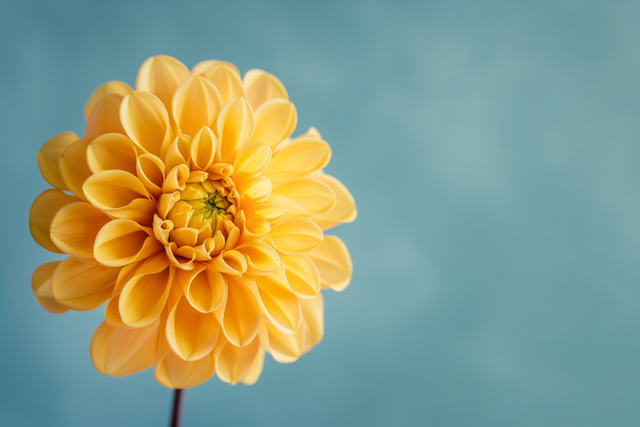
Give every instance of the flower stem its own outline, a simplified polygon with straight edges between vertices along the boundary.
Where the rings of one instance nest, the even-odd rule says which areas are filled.
[[[181,427],[181,418],[183,405],[184,395],[184,389],[175,389],[175,393],[174,396],[172,414],[170,427]]]

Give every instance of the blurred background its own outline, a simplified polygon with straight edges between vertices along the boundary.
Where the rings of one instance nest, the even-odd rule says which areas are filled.
[[[138,67],[148,56],[168,53],[191,67],[201,60],[214,58],[234,62],[242,72],[262,67],[282,79],[299,111],[298,134],[315,125],[334,150],[328,171],[348,185],[360,208],[357,222],[331,230],[348,244],[354,263],[353,282],[344,293],[326,293],[326,333],[323,342],[293,365],[280,365],[268,357],[260,382],[253,386],[230,386],[215,379],[186,393],[184,426],[640,426],[640,24],[640,3],[632,1],[337,1],[333,2],[241,1],[236,2],[88,1],[25,2],[0,0],[1,249],[0,350],[0,425],[9,426],[167,426],[172,392],[155,383],[151,370],[121,379],[99,375],[92,367],[88,351],[90,337],[104,315],[101,310],[52,316],[35,304],[29,278],[36,265],[60,258],[39,247],[30,237],[27,222],[31,201],[47,187],[36,166],[36,152],[47,139],[63,131],[84,132],[83,104],[98,85],[114,78],[133,85]]]

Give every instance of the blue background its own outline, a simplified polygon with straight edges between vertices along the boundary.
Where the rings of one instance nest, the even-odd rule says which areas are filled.
[[[326,294],[326,334],[323,342],[294,365],[279,365],[269,358],[256,386],[230,386],[215,379],[186,393],[185,426],[327,426],[638,426],[640,415],[640,3],[633,1],[583,1],[265,2],[36,2],[0,0],[1,257],[0,340],[0,424],[6,426],[155,426],[167,424],[172,393],[155,382],[150,371],[117,380],[94,372],[88,354],[89,341],[103,311],[50,315],[36,305],[28,282],[36,265],[59,258],[34,244],[26,223],[31,200],[47,187],[36,166],[36,152],[49,137],[67,130],[83,132],[83,105],[97,85],[116,78],[133,84],[138,67],[149,56],[163,53],[176,57],[190,67],[209,57],[231,61],[243,72],[258,67],[273,73],[283,81],[299,111],[298,134],[315,125],[334,149],[329,171],[343,181],[356,197],[359,220],[334,230],[350,247],[355,269],[352,284],[343,294]]]

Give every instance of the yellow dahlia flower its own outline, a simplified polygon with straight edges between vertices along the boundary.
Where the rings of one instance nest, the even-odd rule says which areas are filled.
[[[291,140],[298,114],[279,79],[261,70],[249,70],[242,79],[236,66],[215,60],[200,62],[191,72],[178,60],[163,55],[146,59],[137,74],[136,89],[115,80],[101,85],[89,99],[83,112],[87,121],[83,139],[68,131],[46,142],[37,156],[43,178],[54,187],[37,196],[30,211],[30,229],[34,240],[49,251],[70,255],[66,259],[37,266],[31,281],[38,303],[51,313],[94,309],[104,304],[105,319],[92,336],[90,354],[95,368],[105,375],[124,376],[155,366],[155,379],[166,387],[180,389],[197,385],[217,374],[224,382],[254,384],[261,372],[266,351],[281,363],[294,362],[323,337],[323,302],[320,289],[342,290],[349,284],[352,268],[348,249],[338,237],[324,235],[323,231],[357,217],[353,198],[341,182],[321,170],[330,162],[331,150],[315,128]]]

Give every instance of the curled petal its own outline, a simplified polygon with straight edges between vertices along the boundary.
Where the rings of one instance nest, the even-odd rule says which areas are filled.
[[[217,139],[213,132],[210,128],[205,126],[200,129],[194,137],[191,146],[191,165],[197,170],[207,170],[213,163],[217,148]]]
[[[136,90],[150,92],[159,98],[169,111],[174,93],[181,83],[190,78],[190,72],[186,66],[176,59],[165,55],[159,55],[148,58],[140,67],[136,80]]]
[[[299,300],[287,285],[286,281],[282,280],[282,275],[273,274],[265,276],[255,276],[255,281],[263,309],[272,323],[284,333],[291,334],[298,330],[302,317]]]
[[[97,173],[106,170],[116,169],[126,171],[132,174],[136,174],[136,160],[137,154],[135,144],[125,135],[117,133],[109,133],[99,136],[91,141],[87,149],[87,163],[89,168],[93,173]]]
[[[234,169],[237,173],[241,173],[254,174],[259,173],[267,167],[271,160],[272,152],[269,146],[261,142],[254,142],[242,147],[238,153],[233,165]]]
[[[150,235],[151,231],[148,231],[137,223],[131,220],[125,219],[117,219],[109,222],[99,232],[95,240],[94,251],[94,255],[97,261],[104,265],[115,267],[119,266],[123,266],[132,262],[144,259],[162,250],[163,246],[155,237]]]
[[[39,168],[44,179],[52,186],[61,190],[69,190],[63,179],[60,170],[59,161],[62,154],[69,146],[78,140],[77,134],[71,132],[65,132],[52,138],[45,143],[38,153],[37,160]]]
[[[318,247],[322,242],[324,237],[321,229],[314,223],[308,219],[300,218],[286,219],[273,227],[269,235],[272,241],[274,246],[279,252],[290,255],[300,255],[308,253]]]
[[[91,175],[91,171],[88,166],[86,161],[88,144],[92,141],[88,138],[83,138],[69,145],[60,158],[59,163],[61,175],[66,185],[66,188],[79,198],[84,199],[85,197],[82,190],[82,186],[86,179]]]
[[[243,278],[241,279],[234,276],[227,275],[225,278],[228,286],[227,298],[224,304],[215,313],[226,337],[233,345],[241,347],[247,345],[252,342],[257,335],[260,321],[259,310],[259,306],[254,294],[246,283],[250,279]]]
[[[316,179],[328,185],[336,195],[336,204],[328,211],[309,218],[325,230],[329,229],[342,223],[349,223],[354,221],[357,216],[357,209],[353,197],[346,187],[338,180],[330,175],[324,174],[320,174],[313,177]]]
[[[238,242],[240,245],[256,240],[261,240],[269,233],[271,228],[270,224],[268,220],[262,217],[258,216],[252,216],[244,222],[242,235]],[[237,215],[236,219],[239,217]]]
[[[329,211],[336,205],[336,195],[330,186],[320,181],[313,178],[301,178],[291,180],[276,187],[273,191],[269,201],[280,204],[286,207],[289,214],[293,216],[296,215],[306,216],[310,214],[321,214]]]
[[[282,260],[285,265],[287,281],[292,291],[301,298],[314,298],[320,291],[321,286],[320,275],[316,266],[307,256],[292,256],[282,255]]]
[[[213,127],[222,106],[220,94],[216,88],[211,82],[204,78],[199,76],[195,76],[188,79],[182,83],[173,96],[172,105],[172,113],[181,133],[186,134],[193,137],[204,126]]]
[[[149,154],[143,154],[138,156],[136,164],[137,177],[141,181],[148,192],[156,198],[159,198],[162,194],[163,190],[162,189],[164,181],[165,171],[164,163],[156,156]]]
[[[233,385],[244,380],[251,370],[255,360],[260,356],[260,340],[256,337],[252,342],[242,347],[238,347],[229,342],[225,343],[221,350],[217,352],[216,359],[216,372],[221,380]]]
[[[256,201],[266,200],[272,192],[272,185],[268,178],[261,176],[254,176],[244,181],[243,180],[238,189],[243,198],[247,198]]]
[[[244,84],[248,100],[255,111],[264,103],[269,100],[279,98],[288,100],[288,94],[283,84],[273,75],[259,69],[252,69],[247,72],[244,77]]]
[[[182,360],[191,361],[201,359],[212,351],[218,339],[219,331],[219,327],[214,313],[203,313],[193,308],[186,298],[182,298],[171,311],[168,318],[166,328],[166,337],[170,347]]]
[[[190,271],[179,271],[176,276],[176,282],[181,288],[189,303],[197,310],[203,313],[213,312],[219,308],[223,303],[227,293],[227,284],[223,275],[215,268],[202,265]]]
[[[307,255],[309,259],[311,259],[318,269],[321,281],[322,287],[331,289],[340,292],[346,288],[350,282],[353,268],[351,258],[345,244],[336,236],[325,236],[323,243],[312,252]]]
[[[108,133],[117,133],[124,134],[125,132],[120,120],[119,111],[124,96],[117,93],[110,93],[97,101],[88,119],[85,128],[85,137],[89,137],[93,138]]]
[[[169,117],[166,109],[162,102],[157,97],[150,93],[135,91],[125,97],[120,107],[120,119],[126,133],[133,142],[145,152],[159,156],[167,149],[170,142],[170,128]]]
[[[190,136],[182,134],[177,136],[170,146],[165,157],[165,162],[166,170],[171,170],[175,167],[181,165],[189,165],[192,140]]]
[[[156,205],[150,198],[149,193],[141,181],[135,176],[127,172],[119,170],[106,170],[95,174],[88,178],[83,186],[84,194],[91,204],[107,212],[114,217],[133,220],[151,226],[153,215],[156,210]]]
[[[99,209],[86,202],[72,202],[61,208],[55,215],[51,221],[50,230],[51,241],[59,248],[66,253],[83,260],[93,260],[93,246],[97,235],[101,228],[110,221],[110,218]]]
[[[52,241],[50,235],[50,224],[55,214],[63,207],[71,203],[80,200],[75,197],[69,195],[58,189],[49,189],[40,194],[34,201],[31,207],[29,215],[29,225],[31,234],[35,241],[44,248],[55,253],[64,253]]]
[[[177,268],[181,270],[190,270],[194,269],[194,262],[196,258],[196,253],[194,248],[190,246],[186,246],[178,247],[175,242],[170,242],[169,246],[165,246],[167,257],[172,265]]]
[[[119,81],[110,81],[103,84],[96,89],[91,96],[85,106],[84,113],[85,119],[89,119],[91,113],[101,99],[110,94],[116,94],[123,97],[130,93],[133,89],[126,83]]]
[[[90,347],[91,359],[95,369],[100,373],[118,377],[132,374],[147,369],[156,363],[156,346],[158,335],[158,326],[157,322],[142,328],[126,329],[115,328],[103,322],[96,330],[91,340]]]
[[[180,199],[180,193],[177,191],[170,193],[166,193],[161,196],[158,201],[157,210],[158,208],[158,214],[162,219],[166,219],[169,213],[173,207]]]
[[[247,271],[248,265],[244,256],[239,252],[235,250],[226,250],[216,257],[211,263],[212,266],[216,268],[219,272],[238,277],[240,277]]]
[[[150,274],[138,274],[128,281],[122,290],[119,299],[119,313],[124,324],[131,327],[140,327],[149,325],[157,319],[166,303],[175,272],[174,268],[168,267],[161,272]]]
[[[181,191],[185,189],[187,182],[190,176],[189,167],[181,163],[169,171],[164,182],[162,191],[166,193],[172,192]]]
[[[223,107],[218,117],[216,126],[220,149],[220,157],[223,162],[229,162],[238,150],[248,143],[254,131],[254,113],[245,98],[235,98],[228,101]]]
[[[281,99],[273,99],[262,104],[255,112],[255,129],[250,142],[257,141],[263,142],[273,148],[279,143],[291,135],[295,128],[297,123],[297,113],[293,104],[287,100]]]
[[[247,269],[247,274],[252,275],[266,275],[276,270],[280,265],[280,258],[276,250],[265,242],[255,241],[241,246],[237,247],[237,251],[241,253],[246,259],[248,268]]]
[[[70,256],[60,263],[51,277],[51,290],[56,301],[71,309],[82,311],[91,310],[99,306],[111,296],[120,269],[84,263]]]
[[[159,361],[154,371],[154,377],[159,383],[168,388],[175,389],[182,389],[194,387],[207,381],[215,374],[215,361],[212,353],[196,361],[185,361],[171,351]]]
[[[57,302],[53,296],[51,288],[51,278],[60,261],[56,261],[43,264],[37,267],[34,271],[31,278],[31,284],[36,300],[40,306],[49,312],[55,314],[61,314],[69,310],[67,307]]]
[[[202,72],[202,76],[215,85],[215,86],[220,94],[222,103],[223,105],[230,99],[237,97],[244,97],[246,96],[242,80],[235,66],[225,62],[218,62],[215,64],[211,64],[206,70]]]

